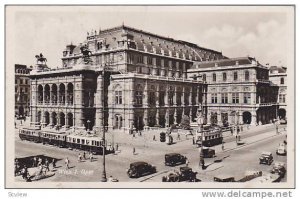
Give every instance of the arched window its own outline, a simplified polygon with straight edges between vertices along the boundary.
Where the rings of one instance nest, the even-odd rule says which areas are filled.
[[[245,71],[245,81],[248,81],[249,79],[249,71],[247,71],[249,70]]]
[[[238,73],[236,71],[233,73],[234,79],[235,82],[238,78]]]
[[[284,84],[284,79],[283,76],[280,80],[280,84]]]
[[[153,84],[150,89],[149,96],[149,105],[156,105],[155,89],[155,87]]]
[[[227,75],[224,71],[223,76],[223,81],[227,81]]]
[[[213,73],[213,82],[216,82],[216,75],[217,74]]]
[[[205,81],[206,83],[206,74],[203,74],[202,78],[204,83]]]

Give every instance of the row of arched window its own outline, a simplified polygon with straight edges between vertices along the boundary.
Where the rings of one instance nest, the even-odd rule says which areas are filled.
[[[54,84],[51,85],[47,84],[43,86],[42,85],[38,85],[38,90],[37,88],[38,94],[38,102],[39,104],[43,103],[48,104],[58,104],[62,105],[66,104],[69,105],[73,105],[73,101],[74,87],[72,83],[68,83],[66,86],[64,83],[62,83],[58,85]]]
[[[47,125],[60,126],[58,127],[66,126],[70,127],[74,125],[73,119],[73,114],[71,113],[70,112],[65,115],[66,114],[62,112],[58,113],[54,112],[50,113],[47,111],[43,112],[43,116],[41,111],[38,111],[37,117],[37,121],[41,123],[44,123],[47,127]]]
[[[249,79],[250,75],[248,70],[247,69],[244,73],[244,79],[242,80],[249,81]],[[222,81],[225,81],[223,82],[227,81],[228,77],[227,76],[227,72],[223,72],[222,75]],[[233,81],[237,81],[238,79],[238,73],[239,72],[235,71],[233,73]],[[217,75],[218,74],[214,73],[212,75],[212,81],[215,82],[217,81]],[[206,74],[203,74],[202,77],[204,82],[208,81],[207,80]]]

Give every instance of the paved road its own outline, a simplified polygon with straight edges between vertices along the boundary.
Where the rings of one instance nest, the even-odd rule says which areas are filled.
[[[155,181],[160,182],[163,175],[168,171],[174,169],[174,167],[167,167],[163,164],[164,158],[164,154],[170,152],[179,152],[189,158],[190,166],[199,173],[197,177],[203,181],[212,181],[214,175],[221,173],[225,173],[232,174],[236,176],[243,174],[245,170],[261,170],[267,172],[272,168],[269,166],[258,164],[258,157],[262,151],[271,151],[274,155],[276,161],[278,160],[286,162],[286,157],[277,157],[275,150],[279,142],[283,141],[286,135],[278,135],[273,137],[239,149],[226,152],[217,153],[217,157],[213,159],[206,159],[206,165],[210,165],[205,172],[198,168],[199,152],[197,148],[191,144],[191,140],[183,141],[173,145],[166,145],[165,143],[153,142],[145,143],[136,148],[136,155],[132,155],[132,149],[129,144],[126,146],[120,148],[121,152],[116,155],[111,154],[106,157],[106,166],[107,178],[111,175],[118,178],[121,181]],[[46,146],[25,141],[21,141],[16,137],[16,148],[15,152],[19,158],[20,157],[35,155],[44,155],[61,159],[57,163],[58,168],[57,168],[55,176],[42,180],[45,181],[56,181],[65,182],[63,181],[74,182],[78,181],[85,182],[95,182],[100,181],[102,172],[102,156],[96,156],[96,160],[92,162],[87,161],[83,162],[77,162],[77,156],[80,151],[71,151],[67,149],[61,149],[51,146]],[[136,179],[131,179],[126,176],[126,169],[131,162],[141,160],[146,161],[156,166],[158,171],[156,174]],[[64,163],[63,159],[67,157],[71,160],[71,170],[64,170]],[[265,130],[265,131],[254,134],[256,137],[264,133],[269,130]],[[215,160],[225,158],[222,162],[214,163]]]

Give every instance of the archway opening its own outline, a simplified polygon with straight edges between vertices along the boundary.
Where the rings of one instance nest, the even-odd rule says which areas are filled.
[[[250,112],[246,111],[247,112],[243,112],[243,123],[246,124],[251,124],[252,116]]]
[[[286,117],[286,110],[282,108],[281,107],[278,111],[279,120],[280,119],[285,119]]]

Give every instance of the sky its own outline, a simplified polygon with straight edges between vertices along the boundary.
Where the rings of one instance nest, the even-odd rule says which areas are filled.
[[[82,7],[78,6],[72,7],[68,6],[60,7],[51,6],[45,7],[41,6],[31,7],[12,7],[7,9],[8,13],[12,12],[13,20],[6,24],[13,28],[14,54],[14,62],[17,64],[34,65],[36,61],[34,56],[41,53],[48,59],[47,65],[52,68],[61,67],[61,62],[62,52],[67,44],[73,43],[77,45],[85,40],[87,31],[111,28],[122,24],[156,34],[190,42],[195,43],[202,47],[209,48],[220,51],[227,57],[238,57],[249,56],[254,57],[262,64],[278,65],[288,67],[288,43],[291,31],[287,17],[286,10],[274,9],[271,7],[232,7],[228,6],[224,7],[184,6],[135,6],[131,7],[113,6],[101,6],[103,7],[88,6]]]

